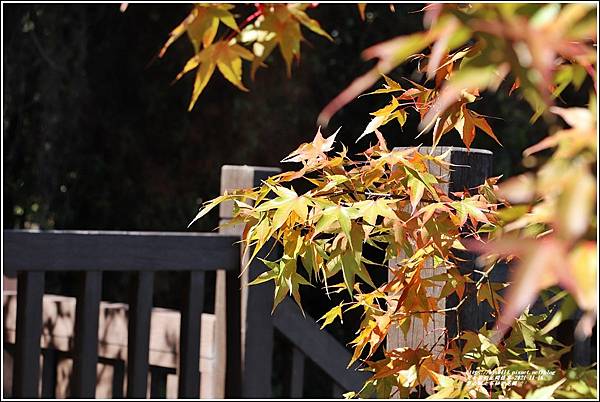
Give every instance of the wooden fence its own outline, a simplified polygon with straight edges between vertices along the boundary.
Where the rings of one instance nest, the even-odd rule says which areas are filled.
[[[108,396],[99,383],[108,384],[110,397],[170,397],[167,384],[169,378],[176,376],[177,396],[181,398],[219,397],[273,397],[271,379],[284,373],[272,373],[274,351],[273,334],[277,331],[292,344],[288,389],[291,397],[303,397],[305,359],[311,359],[331,380],[330,395],[339,398],[343,391],[359,389],[368,374],[345,368],[351,356],[346,348],[326,332],[320,331],[314,319],[303,316],[291,300],[285,300],[271,316],[273,288],[268,285],[247,287],[248,275],[254,276],[264,268],[255,262],[243,276],[239,277],[243,256],[239,247],[240,228],[231,227],[224,233],[107,232],[103,231],[3,231],[4,272],[17,272],[17,292],[4,292],[4,356],[13,363],[12,375],[4,376],[5,396],[23,398],[66,396],[84,398]],[[161,312],[152,305],[154,275],[156,271],[185,272],[186,277],[183,301],[180,311]],[[128,305],[111,305],[101,301],[103,271],[134,272]],[[243,166],[225,166],[222,171],[222,189],[252,186],[276,170]],[[76,271],[79,279],[77,298],[44,295],[45,273],[53,271]],[[174,361],[157,360],[153,355],[167,352],[156,346],[156,326],[169,327],[179,324],[179,331],[172,331]],[[203,314],[205,274],[216,270],[215,314]],[[73,311],[73,324],[58,335],[55,324],[60,317],[51,314],[53,310]],[[65,359],[73,362],[67,379],[56,369]],[[231,206],[221,207],[221,219],[229,219]],[[109,380],[100,375],[105,367],[111,367]],[[108,315],[122,318],[109,323],[104,317]],[[201,355],[201,348],[208,351],[209,357]],[[61,336],[66,343],[59,345]],[[107,344],[113,348],[107,353]]]
[[[173,233],[53,231],[45,232],[18,231],[4,231],[4,270],[18,271],[17,286],[17,305],[12,394],[16,397],[31,398],[38,397],[40,366],[40,337],[42,330],[42,319],[45,271],[78,271],[80,280],[75,313],[73,346],[70,355],[73,361],[73,373],[70,383],[70,397],[92,398],[96,395],[99,319],[103,271],[130,271],[135,273],[129,302],[127,352],[127,397],[146,397],[149,368],[148,360],[154,271],[184,271],[187,276],[180,321],[178,380],[178,397],[196,399],[199,395],[199,374],[201,319],[204,297],[204,280],[206,271],[224,270],[228,302],[226,308],[227,325],[225,393],[229,397],[241,396],[241,374],[239,279],[240,255],[237,237],[217,234]],[[42,380],[42,390],[51,390],[52,367],[44,367],[42,372],[47,374]]]

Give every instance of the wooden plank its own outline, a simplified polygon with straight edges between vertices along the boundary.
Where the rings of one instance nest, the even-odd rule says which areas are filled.
[[[237,271],[227,271],[226,276],[226,284],[225,295],[226,293],[225,320],[226,329],[225,336],[226,341],[225,362],[225,386],[224,393],[226,398],[239,398],[242,394],[242,340],[241,317],[241,300],[240,279]]]
[[[10,272],[8,267],[3,267],[3,279],[2,288],[3,292],[10,291],[17,291],[17,281],[16,272],[12,271],[11,270]]]
[[[454,166],[449,179],[448,189],[449,193],[460,191],[478,186],[484,183],[485,179],[492,175],[493,155],[491,151],[472,148],[470,152],[463,148],[453,148],[450,157],[450,161]],[[447,328],[449,337],[455,336],[459,330],[472,330],[477,331],[486,323],[492,320],[491,314],[492,310],[487,304],[477,304],[474,284],[467,284],[465,288],[465,294],[470,294],[469,299],[463,304],[458,313],[454,312],[447,313],[445,317],[445,327]],[[463,261],[459,266],[459,270],[464,274],[471,273],[471,278],[475,281],[480,279],[479,275],[472,272],[475,267],[474,262],[476,258],[473,254],[465,252],[456,252]],[[504,264],[498,264],[489,277],[491,281],[507,281],[508,266]],[[454,307],[459,302],[455,294],[445,300],[444,308]]]
[[[75,335],[73,365],[73,375],[71,387],[73,397],[80,398],[94,398],[95,394],[98,358],[98,344],[99,308],[101,299],[102,287],[102,271],[89,271],[81,273],[81,281],[77,298],[75,325]]]
[[[292,355],[292,359],[290,385],[290,397],[296,399],[302,398],[303,393],[304,377],[305,357],[303,353],[297,348],[293,346]]]
[[[109,358],[99,355],[98,359],[98,363],[103,366],[98,372],[97,380],[96,393],[97,397],[99,398],[124,399],[124,391],[123,393],[126,367],[125,366],[125,361],[120,358]],[[113,371],[106,371],[106,366],[110,366]],[[107,389],[110,389],[110,394],[108,395]]]
[[[226,191],[238,189],[249,188],[259,186],[262,180],[281,172],[280,168],[270,167],[253,166],[243,165],[223,165],[221,168],[221,195]],[[221,219],[232,218],[233,206],[232,202],[222,202],[219,207],[219,215]]]
[[[292,300],[287,297],[277,308],[273,316],[274,326],[302,352],[315,363],[338,384],[345,390],[359,390],[369,377],[368,373],[355,370],[356,364],[348,369],[346,368],[351,356],[350,352],[335,339],[332,335],[325,331],[321,331],[315,321],[309,316],[303,317],[298,308]]]
[[[200,386],[200,369],[199,365],[200,351],[201,317],[204,301],[204,272],[200,271],[189,272],[186,287],[184,291],[183,304],[181,308],[179,371],[178,394],[179,398],[199,398]]]
[[[245,271],[240,278],[241,294],[241,324],[240,329],[242,336],[240,340],[243,367],[242,388],[242,395],[247,398],[271,397],[271,380],[273,345],[273,328],[271,312],[274,288],[272,283],[266,283],[256,286],[248,287],[249,277],[254,278],[264,271],[265,267],[257,258],[264,258],[272,243],[269,242]],[[230,319],[221,319],[226,304],[222,287],[223,281],[222,277],[217,276],[217,289],[215,313],[217,317],[217,330],[223,332],[225,328],[221,323],[230,323]],[[242,267],[246,264],[249,253],[247,251],[242,257]],[[223,351],[225,337],[217,336],[224,343],[216,350]],[[224,229],[231,231],[237,228],[228,227]]]
[[[137,232],[84,231],[24,231],[4,230],[4,248],[3,265],[12,270],[31,271],[91,271],[181,271],[196,270],[211,271],[219,269],[238,269],[238,255],[232,251],[232,244],[239,238],[212,233]]]
[[[130,289],[130,299],[128,315],[127,384],[127,396],[130,398],[145,398],[147,394],[147,386],[149,359],[150,328],[153,300],[154,273],[149,271],[140,271],[135,273],[132,279],[133,283]]]
[[[248,287],[249,277],[254,277],[263,272],[265,268],[261,262],[256,260],[241,275],[241,331],[243,338],[241,342],[241,351],[243,364],[242,395],[246,398],[272,397],[271,384],[273,341],[273,327],[271,314],[273,286],[270,282],[259,286]],[[262,181],[273,175],[280,173],[280,169],[263,167],[224,165],[221,171],[221,193],[235,189],[255,187],[260,185]],[[216,301],[215,313],[217,317],[217,337],[220,341],[217,350],[221,360],[225,354],[225,346],[226,336],[219,336],[226,331],[224,322],[229,324],[230,320],[225,321],[225,275],[217,276]],[[226,223],[232,216],[232,204],[223,202],[220,206],[221,224]],[[231,226],[220,229],[220,233],[241,236],[243,228],[239,226]],[[245,266],[249,255],[247,251],[242,257],[242,266]],[[261,252],[259,257],[265,257],[265,253]],[[266,245],[265,250],[270,248]]]
[[[216,272],[215,293],[215,343],[214,347],[215,351],[215,361],[213,375],[214,398],[225,399],[226,356],[226,349],[227,345],[226,332],[226,307],[227,303],[226,288],[226,271],[220,270]]]
[[[13,396],[17,398],[37,398],[40,372],[40,341],[42,325],[42,304],[44,289],[44,272],[19,272],[17,282],[17,305],[16,340],[13,379]]]
[[[443,314],[432,314],[431,319],[426,329],[419,317],[410,317],[410,328],[406,336],[396,328],[389,331],[387,337],[387,343],[389,348],[394,347],[398,345],[414,347],[421,345],[432,347],[435,352],[439,352],[444,344],[443,339],[439,339],[440,333],[445,324],[445,318]],[[421,270],[421,277],[426,278],[443,273],[444,267],[434,268],[429,260]],[[430,147],[424,147],[419,150],[423,153],[432,153],[438,156],[448,151],[448,147],[437,147],[433,153]],[[432,174],[438,176],[444,173],[439,166],[433,163],[429,163],[428,166]],[[428,289],[428,296],[438,296],[441,290],[440,286]],[[444,192],[448,193],[448,184],[439,184]],[[390,269],[389,275],[390,279],[394,276]],[[444,308],[443,303],[439,303],[438,308]],[[450,155],[445,159],[450,163]],[[395,261],[390,263],[390,267],[395,265]],[[405,258],[402,255],[399,259]]]
[[[266,266],[257,258],[267,258],[267,252],[273,248],[273,242],[271,239],[258,254],[256,259],[252,262],[246,271],[246,276],[242,285],[242,297],[245,297],[244,311],[242,315],[242,321],[244,338],[243,343],[243,394],[245,398],[272,397],[271,382],[273,347],[273,318],[271,312],[273,304],[274,284],[270,282],[254,286],[248,286],[248,281],[253,279],[266,270]],[[281,251],[277,246],[268,258],[277,258]]]

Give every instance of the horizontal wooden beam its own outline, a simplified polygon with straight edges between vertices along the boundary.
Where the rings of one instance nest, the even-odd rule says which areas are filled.
[[[8,271],[187,271],[239,270],[240,261],[239,236],[224,235],[215,233],[139,232],[102,231],[44,231],[4,230],[3,235],[3,270]]]

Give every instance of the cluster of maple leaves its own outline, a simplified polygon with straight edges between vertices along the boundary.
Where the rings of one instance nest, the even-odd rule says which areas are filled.
[[[199,96],[211,78],[216,68],[231,83],[241,90],[248,91],[242,81],[242,70],[243,60],[251,62],[251,75],[253,79],[257,68],[266,66],[264,62],[278,46],[286,65],[288,77],[290,76],[293,60],[299,58],[302,38],[301,25],[331,40],[331,36],[321,28],[319,23],[306,14],[306,9],[313,5],[305,3],[285,4],[281,3],[271,4],[256,3],[256,11],[245,19],[242,26],[238,26],[232,10],[236,6],[225,3],[217,4],[201,3],[194,6],[189,15],[170,33],[169,38],[159,53],[160,58],[164,55],[170,45],[186,33],[193,45],[195,54],[186,64],[175,79],[179,79],[187,73],[196,70],[196,75],[189,110],[193,108]],[[215,41],[220,23],[229,28],[231,32]]]
[[[302,145],[282,161],[300,164],[300,168],[268,178],[260,187],[229,192],[207,203],[194,219],[199,219],[224,200],[234,201],[234,223],[245,223],[244,242],[252,251],[251,259],[273,240],[281,246],[282,256],[263,260],[268,269],[252,283],[275,282],[274,307],[290,294],[301,307],[300,286],[321,282],[327,292],[348,292],[347,301],[335,306],[321,318],[324,327],[353,309],[362,309],[363,317],[352,344],[354,351],[350,365],[359,359],[373,375],[363,388],[346,396],[408,397],[419,387],[434,382],[436,398],[596,397],[596,368],[564,366],[559,359],[572,348],[555,340],[551,332],[578,308],[585,312],[577,327],[577,336],[589,336],[596,322],[597,300],[596,178],[594,172],[597,161],[596,80],[596,8],[585,4],[432,4],[424,8],[425,31],[392,39],[363,51],[366,59],[378,58],[375,68],[357,79],[325,108],[318,119],[324,124],[338,110],[384,77],[384,87],[370,93],[391,96],[390,104],[374,112],[361,137],[375,135],[378,141],[356,158],[348,156],[346,147],[335,152],[334,135],[324,138],[319,130],[313,141]],[[419,149],[389,150],[378,128],[395,120],[402,126],[413,110],[421,118],[420,135],[433,131],[433,149],[447,133],[456,129],[468,149],[479,130],[498,141],[487,119],[468,107],[488,92],[495,91],[509,78],[510,93],[521,94],[533,110],[532,120],[558,115],[569,127],[555,120],[554,131],[523,154],[534,159],[537,170],[503,182],[491,177],[479,187],[450,195],[443,190],[449,166],[444,155],[421,153]],[[232,83],[242,90],[242,60],[250,61],[253,75],[278,45],[290,73],[293,59],[299,55],[302,25],[323,36],[329,37],[305,12],[309,4],[260,4],[239,28],[228,5],[196,5],[187,19],[174,30],[163,50],[187,31],[197,54],[189,60],[181,74],[197,69],[191,108],[216,68]],[[441,335],[441,349],[428,345],[388,349],[382,346],[391,327],[406,332],[414,317],[426,325],[435,315],[459,310],[468,296],[490,305],[497,322],[495,328]],[[515,386],[495,387],[478,383],[470,374],[472,368],[519,370],[556,369],[555,376]],[[594,89],[587,108],[552,106],[566,87],[578,89],[589,79]],[[419,59],[425,82],[400,84],[385,75],[408,59]],[[483,254],[477,277],[459,272],[457,254],[466,247]],[[513,261],[511,285],[490,281],[491,272],[503,258]],[[384,250],[383,261],[369,261],[363,254],[365,246]],[[388,282],[375,284],[370,274],[374,269],[390,270]],[[439,299],[456,294],[458,305],[440,310]],[[528,307],[540,296],[546,311],[533,314]],[[220,22],[230,28],[232,33],[214,42]],[[293,188],[296,180],[309,181],[311,189],[300,193]],[[431,266],[441,272],[433,276],[423,274]],[[376,351],[383,348],[384,359],[373,360]],[[543,150],[553,150],[549,157],[535,157]],[[432,174],[434,165],[443,174]]]

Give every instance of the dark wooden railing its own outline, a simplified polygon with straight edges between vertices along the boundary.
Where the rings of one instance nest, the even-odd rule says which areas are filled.
[[[150,369],[148,359],[154,271],[184,271],[187,276],[181,312],[178,394],[180,398],[199,398],[199,373],[201,314],[203,310],[205,271],[223,271],[227,302],[224,308],[227,323],[225,387],[225,396],[232,397],[241,396],[240,282],[238,278],[240,263],[239,237],[219,234],[140,232],[67,231],[17,231],[7,230],[3,232],[4,271],[17,271],[17,313],[14,351],[13,398],[35,398],[40,396],[38,392],[40,369],[40,338],[42,326],[42,306],[46,271],[78,271],[80,280],[76,308],[73,354],[73,376],[71,380],[71,397],[90,398],[95,397],[98,356],[98,320],[102,289],[102,273],[108,271],[124,271],[135,272],[129,304],[127,363],[127,397],[146,398],[148,373]],[[52,359],[44,359],[44,372],[52,372],[45,364],[51,364]],[[53,387],[43,382],[42,390]]]

